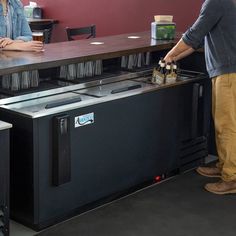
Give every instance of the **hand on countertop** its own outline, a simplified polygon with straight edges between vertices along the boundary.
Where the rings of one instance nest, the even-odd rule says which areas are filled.
[[[1,37],[0,40],[0,48],[4,48],[8,45],[13,43],[15,41],[9,38]]]
[[[28,51],[39,52],[43,51],[43,43],[40,41],[36,41],[20,42],[18,41],[14,42],[13,40],[13,43],[7,45],[2,49],[5,50],[11,50],[24,51]]]

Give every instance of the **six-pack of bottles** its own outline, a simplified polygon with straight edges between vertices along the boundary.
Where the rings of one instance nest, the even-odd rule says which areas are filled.
[[[163,59],[160,59],[158,65],[158,66],[153,69],[152,79],[152,83],[161,85],[162,84],[169,83],[173,83],[176,81],[177,77],[177,66],[175,62],[170,62],[166,63]]]

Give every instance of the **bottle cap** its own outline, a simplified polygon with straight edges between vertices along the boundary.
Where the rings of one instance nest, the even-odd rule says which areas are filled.
[[[165,67],[165,63],[161,62],[160,66],[163,67]]]

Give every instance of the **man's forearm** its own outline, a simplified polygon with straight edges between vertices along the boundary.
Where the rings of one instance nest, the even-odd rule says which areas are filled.
[[[166,62],[171,62],[172,60],[176,61],[181,59],[185,57],[186,56],[190,55],[194,50],[191,46],[187,45],[181,38],[178,43],[172,48],[164,58]]]
[[[192,54],[195,50],[192,48],[190,48],[186,50],[179,54],[180,55],[175,56],[174,62],[175,61],[177,61],[182,59]]]
[[[189,49],[192,49],[192,47],[188,45],[181,39],[180,39],[178,43],[175,45],[171,51],[174,56],[177,56],[183,52]]]

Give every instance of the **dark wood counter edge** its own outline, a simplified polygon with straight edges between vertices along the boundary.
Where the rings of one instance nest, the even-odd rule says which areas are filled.
[[[128,55],[139,52],[148,52],[166,50],[170,49],[175,45],[172,43],[164,45],[159,45],[156,47],[146,47],[139,49],[132,49],[123,51],[115,52],[108,54],[107,53],[94,55],[90,56],[86,56],[78,58],[72,58],[64,59],[56,61],[56,60],[49,62],[45,62],[37,63],[26,65],[20,65],[16,67],[9,68],[2,70],[0,70],[0,75],[9,74],[23,71],[27,70],[44,69],[56,67],[67,64],[70,64],[82,62],[93,60],[98,60],[109,59],[119,57],[124,55]]]
[[[24,63],[24,64],[20,61],[19,65],[10,66],[5,68],[0,69],[0,75],[9,74],[23,71],[27,70],[44,69],[56,67],[67,64],[83,62],[84,61],[103,59],[108,59],[122,56],[140,52],[148,52],[146,51],[153,52],[151,51],[169,50],[176,44],[177,40],[171,40],[169,41],[164,41],[160,43],[162,44],[153,45],[148,42],[143,46],[137,45],[137,47],[130,48],[123,50],[116,50],[108,52],[103,53],[101,52],[93,54],[80,56],[75,56],[66,58],[49,60],[50,59],[44,60],[46,61],[40,60],[40,62],[34,62],[32,59],[32,63]],[[68,47],[70,47],[70,42],[65,42],[61,43],[56,43],[46,46],[48,47],[55,46],[62,47],[68,44]],[[115,36],[108,36],[101,38],[96,38],[95,42],[103,39],[112,40]],[[148,33],[146,35],[151,33],[148,32],[141,32],[140,34]],[[122,35],[117,35],[118,38]],[[25,52],[22,52],[23,57]],[[28,53],[27,56],[32,55]],[[157,43],[158,41],[153,40]],[[127,33],[123,35],[128,35]],[[15,53],[11,52],[13,54]],[[128,34],[131,35],[133,34]],[[16,52],[19,53],[21,52]]]

